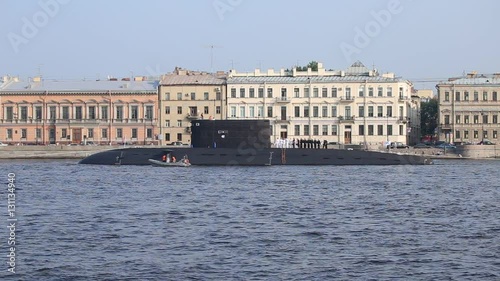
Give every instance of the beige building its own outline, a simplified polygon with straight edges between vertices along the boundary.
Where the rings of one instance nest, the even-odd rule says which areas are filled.
[[[418,107],[411,101],[412,85],[409,81],[397,78],[392,74],[380,74],[375,70],[370,70],[358,61],[345,71],[327,71],[319,62],[318,71],[282,70],[278,72],[271,70],[263,73],[259,69],[249,73],[239,73],[233,70],[229,73],[227,83],[227,119],[251,119],[264,118],[272,120],[272,142],[280,138],[295,139],[315,139],[342,144],[360,144],[370,148],[378,148],[388,141],[407,143],[414,139],[410,134],[415,134],[417,130],[411,130],[412,126],[419,126],[418,116],[410,113]]]
[[[476,73],[470,73],[466,77],[460,78],[451,78],[446,82],[441,83],[436,86],[438,91],[439,105],[439,120],[438,129],[439,139],[445,141],[453,143],[478,143],[485,139],[498,143],[498,132],[500,129],[500,124],[498,119],[500,112],[500,102],[497,95],[500,91],[500,74],[488,75],[479,75]]]
[[[73,81],[65,81],[49,80],[38,77],[23,82],[20,78],[5,76],[0,85],[0,141],[11,144],[78,144],[90,142],[101,144],[121,144],[125,143],[144,144],[156,144],[157,125],[157,81],[150,81],[142,77],[96,81],[87,80]]]
[[[181,142],[185,144],[191,144],[191,133],[190,128],[192,120],[201,119],[224,119],[225,115],[226,94],[225,79],[225,74],[221,72],[214,74],[185,70],[180,68],[176,68],[173,73],[164,75],[159,86],[160,128],[160,143],[164,145],[174,142]]]

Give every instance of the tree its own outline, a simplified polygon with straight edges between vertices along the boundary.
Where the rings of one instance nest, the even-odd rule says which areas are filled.
[[[312,61],[308,63],[307,66],[302,66],[304,67],[297,66],[296,69],[298,71],[307,71],[308,68],[311,68],[312,71],[318,71],[318,62],[316,61]]]
[[[437,99],[431,99],[427,102],[422,102],[421,105],[421,128],[422,136],[427,135],[432,135],[433,137],[436,127],[437,129],[438,117],[438,103]]]

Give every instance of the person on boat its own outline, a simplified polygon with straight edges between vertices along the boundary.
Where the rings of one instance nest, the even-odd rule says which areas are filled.
[[[162,161],[165,162],[167,161],[167,156],[165,155],[162,156]]]
[[[172,156],[172,162],[175,163],[176,161],[176,160],[175,156]]]

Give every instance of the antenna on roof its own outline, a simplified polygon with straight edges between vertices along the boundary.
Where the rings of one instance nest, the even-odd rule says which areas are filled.
[[[211,49],[211,53],[210,57],[211,55],[210,68],[210,72],[213,73],[214,54],[214,48],[222,48],[222,46],[212,45],[207,45],[209,46],[205,46],[205,48],[209,48]]]

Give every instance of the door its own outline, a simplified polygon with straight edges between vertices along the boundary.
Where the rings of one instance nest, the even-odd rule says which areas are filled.
[[[281,133],[280,131],[280,138],[283,139],[287,139],[287,132],[286,131],[282,131]]]
[[[56,131],[55,133],[56,129],[54,128],[50,128],[49,131],[49,143],[51,144],[55,144],[56,142]]]
[[[344,133],[344,144],[351,144],[351,131],[347,131],[345,132]]]
[[[82,141],[82,129],[80,128],[78,129],[72,129],[73,134],[72,137],[72,143],[80,144]]]

